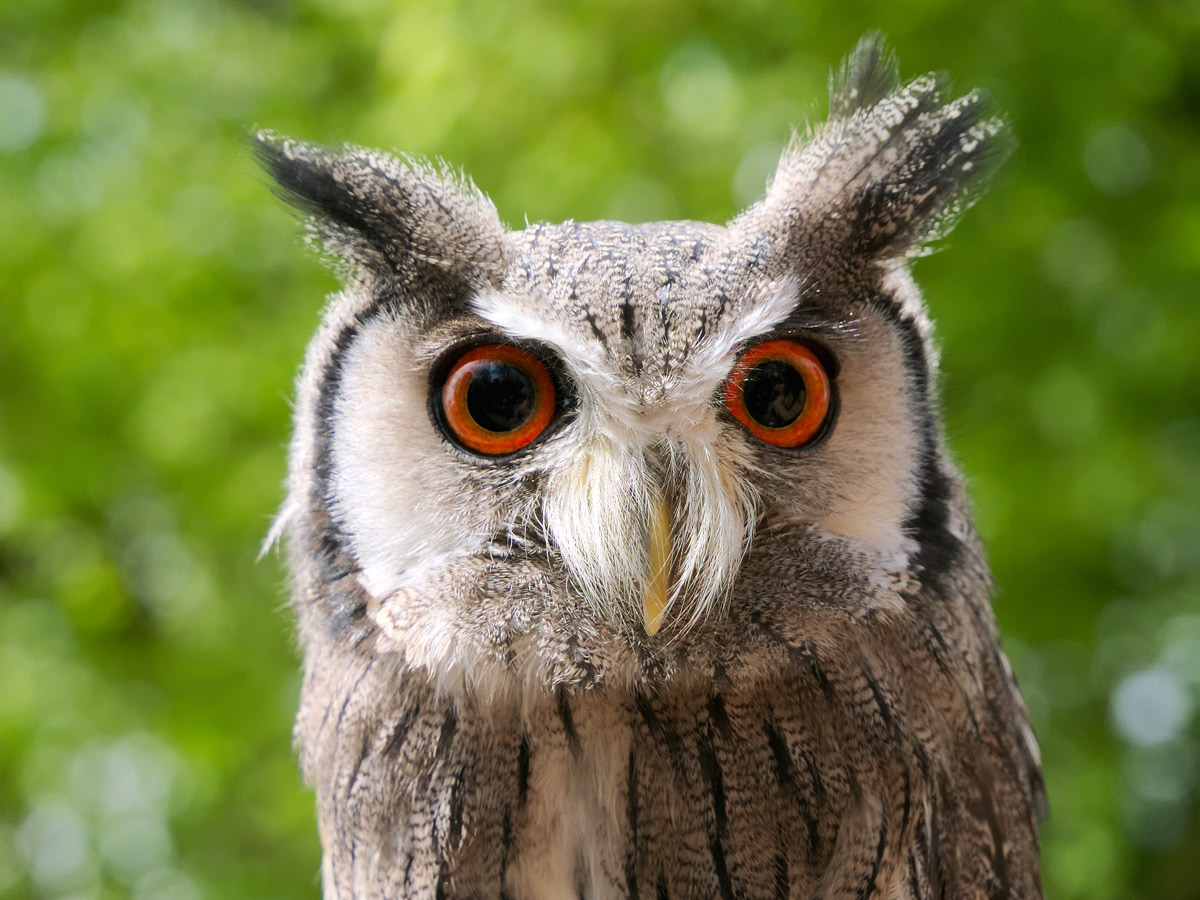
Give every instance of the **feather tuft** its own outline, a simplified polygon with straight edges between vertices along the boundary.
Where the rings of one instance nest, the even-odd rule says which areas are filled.
[[[862,37],[856,46],[830,76],[830,119],[848,118],[855,110],[871,107],[879,102],[899,86],[899,67],[898,56],[887,46],[882,31],[872,31]]]
[[[348,266],[353,274],[399,275],[403,279],[419,278],[430,271],[464,275],[471,272],[484,282],[498,277],[504,268],[503,229],[492,202],[468,179],[442,166],[348,145],[338,152],[262,130],[252,138],[258,162],[273,179],[280,197],[309,217],[310,235],[322,250]]]
[[[787,269],[802,260],[888,260],[923,254],[925,244],[943,237],[981,194],[992,174],[1009,155],[1014,144],[1007,122],[992,112],[987,96],[979,90],[949,100],[946,76],[929,72],[898,88],[896,59],[878,34],[866,36],[832,77],[830,119],[805,139],[794,139],[783,155],[765,198],[732,224],[747,234],[767,232],[775,241],[777,262]]]

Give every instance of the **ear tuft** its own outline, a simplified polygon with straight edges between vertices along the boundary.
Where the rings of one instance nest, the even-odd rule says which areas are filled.
[[[991,113],[984,93],[977,91],[947,101],[945,76],[931,72],[897,89],[896,60],[877,33],[864,37],[831,80],[831,118],[806,140],[795,140],[784,154],[763,201],[736,220],[734,227],[763,231],[783,245],[784,263],[802,255],[892,259],[920,253],[925,243],[945,235],[960,216],[977,199],[990,176],[1009,154],[1013,143],[1007,123]]]
[[[834,119],[848,118],[855,110],[871,107],[879,102],[899,86],[899,63],[896,54],[888,48],[882,31],[872,31],[862,37],[851,52],[830,76],[830,103],[829,118]]]
[[[502,273],[504,264],[503,227],[490,200],[469,181],[420,162],[400,159],[374,151],[348,146],[337,152],[261,130],[252,139],[258,161],[274,180],[281,198],[309,216],[312,233],[325,252],[349,266],[356,273],[413,278],[431,269],[455,273],[472,280],[493,281]]]

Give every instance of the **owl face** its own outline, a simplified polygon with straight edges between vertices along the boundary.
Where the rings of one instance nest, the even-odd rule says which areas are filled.
[[[731,233],[699,226],[633,227],[603,223],[536,228],[511,237],[512,260],[501,283],[469,296],[465,310],[448,309],[422,323],[384,311],[364,324],[347,350],[333,409],[330,493],[334,515],[359,553],[364,588],[380,598],[442,580],[464,558],[497,558],[521,551],[545,560],[564,591],[576,593],[592,611],[629,630],[657,631],[661,624],[695,625],[726,604],[760,518],[877,550],[890,559],[904,548],[903,524],[915,496],[915,439],[901,341],[879,313],[847,316],[848,303],[801,303],[799,278],[753,273],[753,261]],[[551,373],[553,417],[530,444],[509,453],[467,444],[448,423],[442,396],[449,366],[472,350],[497,346],[523,348]],[[724,397],[738,359],[759,345],[781,341],[813,350],[832,395],[812,437],[795,447],[775,446],[735,417]],[[655,566],[669,566],[663,612],[651,607]],[[670,545],[654,560],[653,533],[665,515]],[[786,381],[778,376],[764,388],[786,392]]]
[[[333,153],[266,134],[259,137],[264,162],[291,199],[312,215],[312,231],[341,266],[347,288],[333,299],[302,374],[290,498],[282,520],[311,535],[298,568],[326,588],[335,569],[341,606],[362,611],[410,662],[440,673],[519,668],[522,657],[538,661],[522,678],[549,681],[643,671],[649,660],[741,658],[758,622],[793,628],[820,609],[852,616],[898,609],[911,574],[929,563],[923,532],[931,517],[966,532],[965,517],[929,475],[943,454],[930,389],[935,363],[927,320],[905,261],[958,210],[996,161],[1003,131],[974,94],[946,104],[932,76],[886,96],[883,86],[849,73],[835,95],[834,118],[815,136],[788,149],[764,199],[724,227],[693,223],[569,223],[509,232],[476,188],[424,166],[357,149]]]

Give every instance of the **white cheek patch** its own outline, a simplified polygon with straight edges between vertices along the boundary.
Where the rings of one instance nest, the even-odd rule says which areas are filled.
[[[896,335],[889,329],[863,323],[871,332],[846,355],[837,382],[840,408],[835,426],[820,454],[833,469],[826,477],[828,506],[819,523],[825,532],[872,545],[888,553],[908,553],[913,546],[902,529],[916,500],[919,441],[912,412],[908,408],[907,377]]]
[[[428,374],[410,363],[411,347],[397,322],[379,318],[366,326],[346,352],[335,402],[332,445],[331,504],[334,516],[348,534],[362,570],[358,579],[376,599],[421,581],[433,569],[442,567],[448,558],[483,546],[490,532],[479,497],[458,499],[462,483],[427,412]]]

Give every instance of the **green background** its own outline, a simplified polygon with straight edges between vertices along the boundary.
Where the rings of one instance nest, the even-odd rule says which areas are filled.
[[[996,609],[1043,746],[1053,816],[1044,829],[1045,879],[1051,898],[1170,900],[1200,896],[1200,754],[1200,315],[1200,7],[1194,2],[744,2],[635,0],[583,3],[159,0],[118,3],[11,0],[0,5],[0,898],[275,899],[319,896],[315,816],[288,746],[298,668],[279,559],[254,560],[281,493],[292,378],[333,277],[299,247],[296,220],[269,194],[242,139],[256,125],[331,144],[345,140],[445,158],[473,175],[509,222],[605,217],[727,219],[758,195],[791,126],[822,117],[827,72],[867,29],[885,29],[908,76],[946,68],[961,87],[985,86],[1011,118],[1021,147],[940,253],[916,263],[944,345],[944,398],[951,441],[971,481],[999,585]]]

